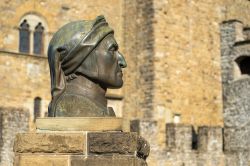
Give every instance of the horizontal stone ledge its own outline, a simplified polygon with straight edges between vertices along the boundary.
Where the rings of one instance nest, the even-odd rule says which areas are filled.
[[[23,154],[19,155],[16,155],[15,158],[14,165],[17,166],[48,166],[52,165],[61,166],[118,166],[116,165],[123,166],[147,166],[146,161],[145,161],[134,156],[117,155],[107,156],[95,156],[75,155],[55,155],[47,154],[41,155],[35,154],[31,154],[25,155],[27,154]]]
[[[86,135],[82,134],[76,134],[74,133],[66,134],[40,133],[19,133],[21,134],[17,134],[15,139],[14,146],[14,152],[19,153],[77,153],[81,154],[85,153],[86,149]]]
[[[52,117],[50,118],[40,118],[36,119],[36,126],[37,132],[41,132],[46,131],[44,132],[51,131],[122,131],[123,118],[105,117],[79,117],[81,118],[75,117],[67,117],[63,118],[59,117],[54,118]]]
[[[143,160],[134,156],[91,156],[86,158],[79,156],[74,156],[70,157],[70,166],[147,166],[146,161]]]

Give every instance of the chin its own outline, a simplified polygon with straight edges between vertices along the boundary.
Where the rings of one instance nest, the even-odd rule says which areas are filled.
[[[113,84],[109,84],[111,85],[107,88],[113,89],[117,89],[122,87],[123,85],[123,81],[121,80],[122,81],[118,81]]]

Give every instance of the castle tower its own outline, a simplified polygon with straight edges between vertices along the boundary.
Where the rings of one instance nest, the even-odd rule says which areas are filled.
[[[231,165],[235,165],[239,166],[244,165],[248,165],[250,154],[250,142],[249,138],[250,134],[250,118],[249,120],[250,112],[250,105],[249,101],[250,97],[250,50],[249,32],[248,28],[244,28],[243,23],[237,20],[229,20],[231,21],[226,21],[221,24],[221,59],[222,75],[223,97],[223,103],[224,125],[225,126],[224,133],[224,150],[228,157],[227,164],[231,166]],[[237,160],[240,163],[236,163]]]

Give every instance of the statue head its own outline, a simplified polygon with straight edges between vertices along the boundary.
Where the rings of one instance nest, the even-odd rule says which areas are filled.
[[[111,29],[103,16],[98,16],[95,20],[85,21],[76,21],[65,25],[56,32],[50,42],[48,52],[48,56],[51,78],[52,108],[53,106],[53,100],[56,100],[64,93],[67,83],[78,77],[85,77],[104,88],[119,88],[123,86],[122,73],[122,68],[127,67],[124,57],[118,50],[118,45],[114,37],[114,31]]]

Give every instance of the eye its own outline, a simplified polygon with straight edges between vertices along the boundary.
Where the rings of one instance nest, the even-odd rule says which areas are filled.
[[[116,50],[114,46],[113,46],[109,48],[109,52],[110,51],[112,52]]]

